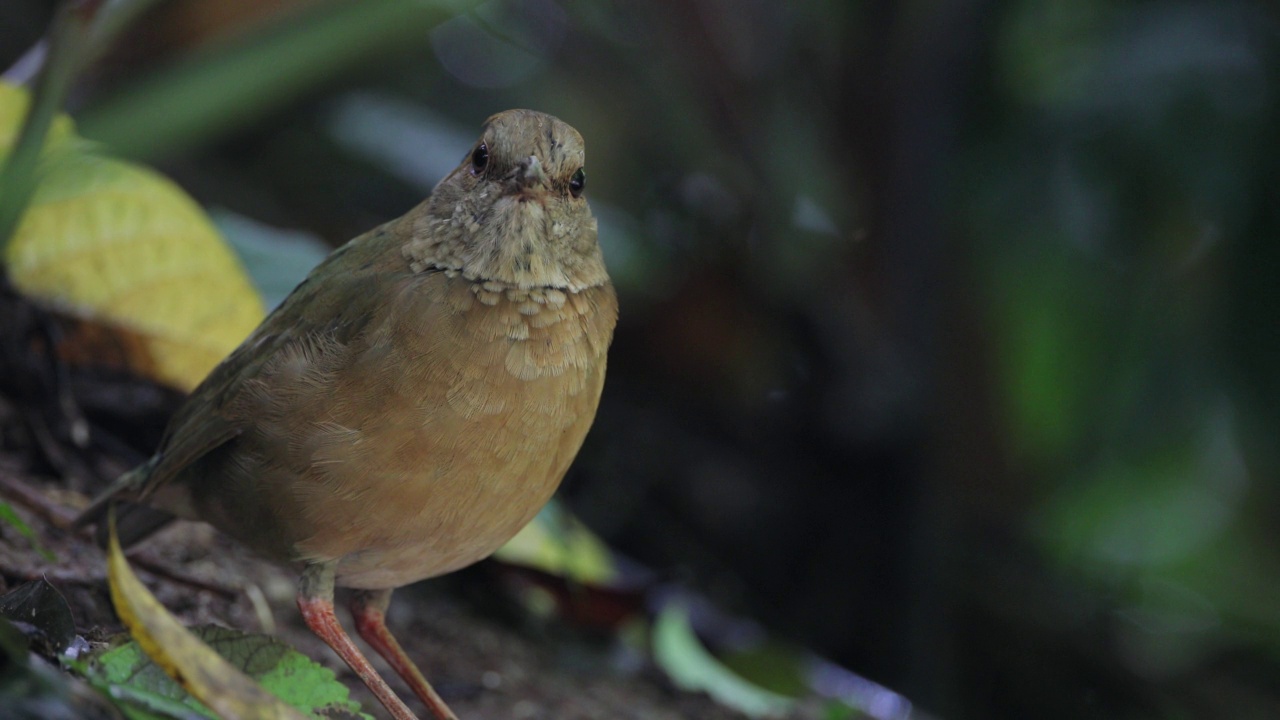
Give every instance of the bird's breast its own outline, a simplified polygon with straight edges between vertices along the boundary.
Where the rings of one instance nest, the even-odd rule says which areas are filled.
[[[601,287],[573,293],[552,289],[522,290],[440,274],[409,280],[396,290],[388,312],[372,321],[354,343],[344,367],[323,368],[325,389],[300,412],[311,419],[298,431],[297,414],[281,423],[295,429],[288,441],[296,474],[287,501],[297,506],[294,554],[303,560],[339,559],[339,583],[356,587],[392,587],[453,570],[487,556],[528,522],[554,491],[577,452],[594,418],[605,374],[605,357],[617,312],[612,287]]]

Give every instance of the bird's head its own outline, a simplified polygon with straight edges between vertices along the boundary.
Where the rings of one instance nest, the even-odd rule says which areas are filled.
[[[473,279],[494,280],[521,287],[552,287],[577,290],[609,282],[597,241],[597,223],[584,196],[586,182],[584,141],[574,128],[551,115],[529,110],[511,110],[492,116],[459,166],[438,184],[425,205],[425,213],[414,220],[413,236],[405,252],[420,265],[456,270]]]

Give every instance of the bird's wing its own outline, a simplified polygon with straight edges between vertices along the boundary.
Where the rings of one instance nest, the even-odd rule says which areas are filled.
[[[409,273],[406,261],[401,258],[395,225],[388,224],[373,230],[342,246],[312,271],[275,311],[230,355],[211,372],[172,419],[159,448],[139,486],[132,488],[140,498],[147,496],[211,452],[239,436],[254,419],[236,410],[241,398],[257,376],[282,350],[304,344],[321,352],[340,352],[371,315],[370,304],[378,301],[377,285]]]

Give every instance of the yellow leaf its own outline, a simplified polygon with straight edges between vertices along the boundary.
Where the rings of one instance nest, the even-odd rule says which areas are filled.
[[[148,168],[98,155],[84,143],[64,142],[47,147],[38,167],[38,186],[3,258],[15,286],[25,293],[82,315],[115,323],[143,336],[150,352],[155,379],[188,391],[247,336],[263,317],[262,303],[240,263],[201,208],[173,182]],[[0,154],[6,133],[12,133],[22,115],[13,113],[12,105],[25,104],[25,94],[0,84]],[[73,137],[69,119],[59,116],[68,137]]]
[[[132,571],[118,542],[113,512],[110,517],[108,556],[108,578],[111,596],[118,615],[138,644],[154,663],[190,694],[226,720],[307,720],[307,716],[270,693],[233,666],[181,625],[145,587]]]

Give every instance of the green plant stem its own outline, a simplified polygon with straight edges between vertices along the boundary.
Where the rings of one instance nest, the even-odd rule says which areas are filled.
[[[98,3],[94,0],[70,0],[59,7],[52,25],[46,62],[37,77],[29,108],[12,150],[0,173],[0,257],[2,257],[35,188],[35,169],[49,129],[62,104],[77,67],[86,30]]]

